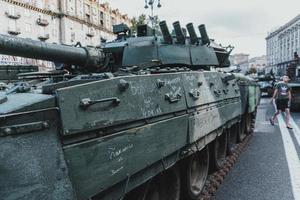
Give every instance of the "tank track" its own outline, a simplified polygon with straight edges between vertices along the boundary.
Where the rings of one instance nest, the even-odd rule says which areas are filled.
[[[251,132],[241,143],[237,144],[235,148],[233,153],[231,155],[227,156],[226,161],[223,167],[219,170],[208,176],[200,198],[199,200],[211,200],[219,187],[221,185],[228,174],[238,159],[240,155],[246,148],[251,140],[254,129],[255,123],[255,119],[252,119],[251,126]]]

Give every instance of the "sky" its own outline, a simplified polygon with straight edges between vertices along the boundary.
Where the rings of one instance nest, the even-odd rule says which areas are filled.
[[[193,22],[195,28],[201,24],[205,24],[209,37],[220,43],[224,46],[231,45],[235,47],[233,53],[245,53],[250,54],[250,58],[266,54],[266,43],[265,39],[269,32],[283,25],[295,17],[300,13],[300,0],[214,0],[186,0],[182,1],[176,0],[161,0],[162,7],[155,10],[155,14],[158,14],[160,20],[166,20],[170,28],[174,21],[179,20],[183,27],[189,22]],[[149,15],[150,9],[144,10],[145,0],[107,0],[113,8],[117,8],[123,13],[127,13],[130,17],[137,16],[143,13]],[[155,1],[157,5],[157,0]]]

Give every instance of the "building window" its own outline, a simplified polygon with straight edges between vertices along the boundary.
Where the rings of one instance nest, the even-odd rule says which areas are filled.
[[[85,14],[85,20],[88,22],[90,22],[90,18],[91,19],[89,14]]]
[[[32,30],[31,25],[30,23],[26,23],[25,26],[25,32],[27,33],[31,33]]]
[[[93,7],[92,9],[92,13],[94,16],[97,15],[96,8]]]
[[[71,42],[75,42],[76,39],[75,34],[73,31],[71,34]]]
[[[9,19],[9,24],[8,22],[9,26],[9,29],[12,30],[16,30],[16,21],[14,20]]]
[[[31,15],[31,13],[29,9],[25,9],[24,15],[26,16],[24,17],[30,17]]]
[[[113,17],[111,17],[111,21],[112,25],[115,25],[116,23],[116,19]]]
[[[84,7],[84,11],[86,14],[90,14],[90,5],[85,4]]]
[[[104,13],[102,12],[100,12],[100,23],[102,27],[104,24]]]
[[[52,35],[53,37],[57,37],[57,29],[52,29]]]

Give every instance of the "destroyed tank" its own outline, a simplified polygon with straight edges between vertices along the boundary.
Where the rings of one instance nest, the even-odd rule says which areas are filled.
[[[175,35],[171,35],[164,20],[159,23],[163,37],[148,35],[146,26],[138,27],[138,37],[130,37],[126,26],[122,25],[113,27],[118,39],[95,47],[82,47],[79,43],[75,46],[53,44],[10,36],[0,35],[0,53],[4,54],[51,61],[55,62],[56,69],[49,72],[36,72],[19,74],[20,82],[0,92],[0,196],[4,199],[115,199],[146,200],[151,199],[178,200],[183,198],[194,200],[199,198],[209,172],[222,168],[226,158],[233,150],[251,131],[251,123],[254,119],[259,99],[259,86],[252,80],[242,75],[224,73],[209,69],[226,67],[230,64],[228,58],[231,48],[225,48],[210,40],[203,25],[198,26],[202,37],[198,37],[192,23],[187,25],[189,37],[185,36],[179,22],[173,23]]]

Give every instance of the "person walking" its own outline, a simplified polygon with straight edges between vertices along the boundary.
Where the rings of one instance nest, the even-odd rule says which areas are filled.
[[[290,114],[291,94],[291,88],[288,86],[289,76],[285,75],[282,77],[282,81],[277,83],[275,87],[275,90],[271,99],[271,103],[273,103],[275,99],[276,107],[276,111],[270,120],[271,125],[274,125],[274,122],[278,114],[280,114],[280,112],[285,112],[287,128],[290,129],[292,129],[292,127],[290,123]]]

